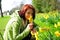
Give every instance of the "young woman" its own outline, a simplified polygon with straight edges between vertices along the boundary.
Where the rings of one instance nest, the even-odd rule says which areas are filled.
[[[31,32],[30,34],[31,31],[35,26],[32,25],[35,23],[31,22],[33,23],[29,23],[29,19],[31,15],[34,21],[35,15],[35,10],[33,6],[29,4],[27,4],[23,6],[21,10],[17,13],[13,13],[12,18],[11,18],[6,26],[6,28],[3,36],[4,40],[31,40]]]

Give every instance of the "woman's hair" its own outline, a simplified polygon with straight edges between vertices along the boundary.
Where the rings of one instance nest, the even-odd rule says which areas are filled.
[[[26,4],[26,6],[25,4],[19,12],[19,16],[25,20],[25,14],[28,9],[32,9],[33,11],[33,15],[32,13],[33,20],[35,17],[35,10],[33,6],[29,4]]]

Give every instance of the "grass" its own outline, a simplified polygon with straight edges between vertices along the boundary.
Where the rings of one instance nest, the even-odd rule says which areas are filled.
[[[3,37],[2,36],[4,32],[5,28],[6,25],[10,18],[10,16],[3,16],[5,17],[0,17],[0,40],[4,40],[2,39]]]
[[[5,17],[0,17],[0,31],[3,35],[5,27],[10,18],[10,16],[3,16]]]

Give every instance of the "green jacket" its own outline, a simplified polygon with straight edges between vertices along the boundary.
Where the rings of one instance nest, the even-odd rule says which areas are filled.
[[[11,18],[7,24],[6,27],[5,31],[3,36],[4,40],[21,40],[28,35],[30,31],[27,27],[25,28],[23,27],[22,20],[19,16],[18,13],[13,13],[13,16],[12,14]]]

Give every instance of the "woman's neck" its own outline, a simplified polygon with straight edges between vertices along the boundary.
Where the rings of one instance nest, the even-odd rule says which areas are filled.
[[[25,24],[27,21],[28,20],[23,20],[23,24]]]
[[[23,20],[23,25],[25,25],[29,23],[28,20]]]

